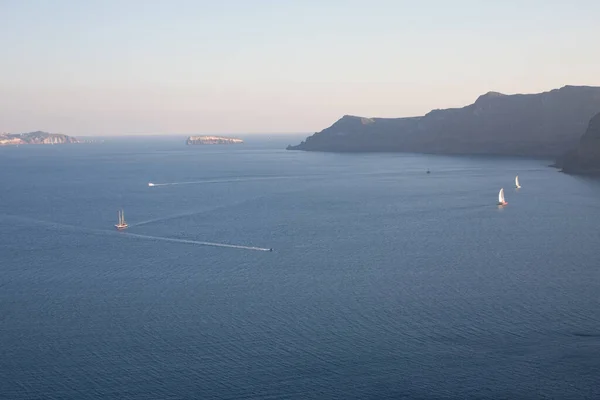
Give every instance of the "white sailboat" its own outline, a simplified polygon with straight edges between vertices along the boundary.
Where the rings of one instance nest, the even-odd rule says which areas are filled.
[[[518,177],[518,174],[515,178],[515,187],[518,188],[516,189],[521,188]]]
[[[118,224],[115,225],[116,229],[119,230],[123,230],[127,228],[128,226],[128,225],[125,220],[124,215],[124,211],[122,210],[121,209],[118,213]]]
[[[502,205],[502,206],[507,204],[506,200],[505,202],[504,191],[502,187],[499,192],[498,203],[498,205]]]

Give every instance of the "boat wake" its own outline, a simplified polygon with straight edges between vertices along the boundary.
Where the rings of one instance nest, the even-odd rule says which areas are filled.
[[[137,234],[128,232],[109,230],[96,229],[48,221],[33,219],[33,218],[9,215],[0,215],[0,216],[9,219],[24,221],[34,224],[43,225],[59,229],[63,229],[100,235],[119,235],[142,239],[164,241],[168,242],[189,244],[205,246],[237,249],[268,252],[273,251],[271,248],[265,248],[224,243],[211,242],[174,238],[145,235]]]
[[[149,182],[148,185],[150,187],[167,186],[182,185],[205,184],[230,183],[241,182],[261,181],[270,180],[291,179],[294,177],[286,176],[273,176],[271,177],[259,177],[237,178],[219,179],[205,180],[191,181],[179,182],[157,183]]]
[[[212,207],[208,207],[203,209],[192,211],[172,214],[161,217],[139,221],[134,223],[129,223],[129,227],[137,227],[150,224],[188,217],[210,213],[212,213],[219,210],[232,208],[249,202],[256,201],[264,197],[265,196],[256,196],[241,201],[235,202],[228,204],[224,204],[220,206]]]
[[[100,231],[95,229],[89,228],[83,228],[79,226],[74,225],[70,225],[56,222],[41,220],[33,218],[22,216],[10,215],[6,214],[2,214],[1,217],[10,220],[14,220],[18,221],[27,222],[31,224],[40,225],[57,228],[75,231],[100,232],[110,232],[108,231]]]
[[[222,243],[209,242],[183,239],[162,237],[152,236],[147,235],[135,234],[127,232],[128,233],[120,233],[123,235],[135,238],[164,241],[179,243],[199,245],[205,246],[218,247],[230,248],[247,250],[260,251],[271,251],[273,249],[250,246],[238,245]]]
[[[128,225],[131,227],[137,227],[150,224],[167,221],[187,217],[189,217],[201,214],[212,212],[218,209],[222,208],[226,208],[226,206],[221,207],[217,207],[198,211],[194,211],[185,213],[181,213],[170,215],[163,217],[145,220]]]

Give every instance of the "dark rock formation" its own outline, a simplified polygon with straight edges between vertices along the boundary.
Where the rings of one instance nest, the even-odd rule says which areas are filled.
[[[243,139],[225,137],[215,136],[191,136],[187,138],[186,143],[188,145],[192,145],[199,144],[204,145],[227,144],[239,144],[243,143]]]
[[[587,130],[581,138],[578,146],[573,150],[568,152],[557,162],[557,166],[562,167],[562,172],[577,174],[595,174],[600,175],[600,112],[590,120]]]
[[[61,134],[53,134],[40,131],[17,134],[0,134],[0,146],[28,144],[55,144],[80,143],[76,138]]]
[[[600,87],[567,86],[553,91],[535,94],[504,95],[500,93],[490,92],[479,97],[474,104],[461,108],[454,109],[434,110],[422,117],[402,118],[364,118],[346,115],[328,128],[309,137],[297,146],[288,146],[289,150],[344,152],[413,152],[451,154],[486,154],[554,157],[575,146],[580,136],[584,131],[590,118],[600,109]]]

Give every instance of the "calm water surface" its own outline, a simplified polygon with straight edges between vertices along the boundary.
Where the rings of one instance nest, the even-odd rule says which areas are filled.
[[[108,141],[102,144],[0,148],[0,399],[278,399],[600,399],[600,181],[557,173],[541,160],[389,154],[362,155],[289,152],[281,149],[298,138],[270,140],[251,137],[244,146],[184,146],[181,138]],[[272,252],[167,241],[162,238],[273,248]],[[113,227],[121,207],[131,227],[125,232],[116,232]],[[504,186],[508,207],[497,208],[497,192]],[[514,175],[519,174],[523,189],[514,189]],[[147,182],[167,184],[148,188]]]

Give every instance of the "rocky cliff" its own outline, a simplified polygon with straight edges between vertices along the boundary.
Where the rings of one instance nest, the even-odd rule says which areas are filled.
[[[589,120],[600,108],[600,87],[576,86],[566,86],[546,93],[506,95],[493,91],[481,96],[472,104],[461,108],[434,110],[421,117],[403,118],[366,118],[346,115],[328,128],[309,137],[297,146],[288,146],[289,150],[344,152],[415,152],[449,154],[487,154],[555,157],[563,152],[565,148],[575,147]]]
[[[76,143],[80,142],[76,138],[61,134],[53,134],[40,131],[18,134],[0,134],[0,146],[30,144],[55,144]]]
[[[244,143],[242,139],[226,137],[216,136],[191,136],[187,138],[186,143],[188,145],[192,145],[199,144],[204,145],[227,144],[239,144]]]
[[[598,113],[589,122],[587,130],[581,138],[579,143],[575,150],[567,152],[557,164],[561,167],[563,172],[577,174],[596,174],[600,175],[600,113]]]

